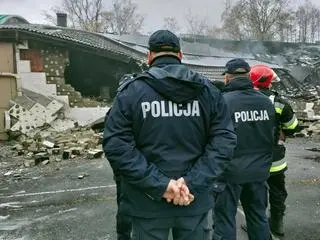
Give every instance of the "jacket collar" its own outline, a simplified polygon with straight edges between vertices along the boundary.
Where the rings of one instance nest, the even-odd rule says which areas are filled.
[[[223,90],[224,92],[228,92],[232,91],[239,90],[253,89],[253,85],[250,79],[246,77],[236,77],[228,83],[226,85],[224,89]]]
[[[174,64],[181,64],[181,62],[177,57],[171,56],[162,56],[155,58],[151,64],[150,68],[151,67],[161,67],[165,65]]]
[[[268,96],[273,95],[278,96],[278,93],[267,88],[262,88],[264,89],[259,89],[259,91]]]

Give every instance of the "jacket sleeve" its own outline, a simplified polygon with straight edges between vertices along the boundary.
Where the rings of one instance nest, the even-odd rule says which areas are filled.
[[[279,105],[278,108],[276,106],[276,111],[281,114],[280,115],[281,128],[285,135],[291,135],[297,131],[299,130],[298,121],[297,117],[292,108],[286,101],[282,100]]]
[[[132,126],[133,126],[133,112],[132,101],[129,101],[130,97],[128,95],[128,88],[117,95],[111,111],[105,124],[103,142],[103,148],[106,156],[114,172],[118,173],[130,184],[138,188],[152,199],[159,200],[161,199],[166,189],[170,179],[160,172],[158,168],[153,164],[148,162],[141,152],[136,147]]]
[[[210,126],[209,138],[203,154],[196,162],[191,170],[184,178],[191,191],[195,191],[197,189],[211,188],[214,182],[219,179],[233,156],[233,151],[236,145],[236,137],[232,120],[222,95],[216,91],[211,91],[211,100],[212,104]]]

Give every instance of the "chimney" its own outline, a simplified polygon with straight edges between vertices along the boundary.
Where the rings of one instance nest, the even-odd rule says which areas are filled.
[[[57,26],[63,27],[67,27],[67,14],[65,13],[56,13],[57,19]]]

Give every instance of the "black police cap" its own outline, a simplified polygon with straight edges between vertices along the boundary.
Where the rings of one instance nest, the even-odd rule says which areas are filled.
[[[244,74],[250,72],[250,66],[244,59],[238,58],[236,58],[231,60],[226,63],[226,68],[222,75],[225,75],[226,73],[233,74]]]
[[[149,39],[149,50],[153,52],[179,52],[181,49],[179,39],[175,34],[167,30],[158,30],[151,35]]]

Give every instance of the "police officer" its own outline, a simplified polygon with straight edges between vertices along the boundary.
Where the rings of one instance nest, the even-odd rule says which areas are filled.
[[[120,173],[114,171],[114,180],[116,184],[116,199],[117,205],[116,224],[117,240],[130,240],[131,238],[131,229],[132,231],[131,221],[130,217],[125,214],[121,211],[120,210],[121,205],[121,201],[123,197],[123,194],[121,190],[121,180]],[[108,121],[108,117],[110,113],[111,109],[111,107],[106,114],[104,125]],[[122,78],[119,83],[120,86],[124,83],[125,79],[129,79],[127,78]]]
[[[268,222],[266,214],[267,202],[267,186],[266,181],[269,175],[269,170],[271,165],[275,120],[275,114],[273,106],[270,100],[264,95],[253,89],[253,85],[248,76],[250,69],[249,64],[242,59],[233,59],[226,63],[225,80],[224,97],[234,122],[238,141],[235,150],[233,158],[227,170],[219,181],[220,185],[226,183],[224,190],[216,194],[214,213],[214,218],[215,222],[213,239],[236,240],[236,225],[235,218],[237,211],[237,206],[240,199],[245,214],[248,227],[248,233],[249,239],[253,239],[266,240],[270,239]]]
[[[168,239],[170,228],[174,239],[192,240],[197,239],[209,239],[209,230],[207,226],[208,213],[212,206],[212,198],[210,188],[216,178],[222,174],[226,166],[230,161],[236,142],[236,137],[231,119],[221,93],[205,78],[197,73],[190,71],[185,65],[181,64],[182,55],[179,40],[172,32],[165,30],[159,30],[152,34],[149,39],[148,63],[150,68],[143,73],[139,74],[123,85],[117,95],[105,127],[103,147],[108,160],[114,170],[120,173],[123,197],[120,210],[132,216],[132,239],[139,240]]]
[[[131,234],[132,226],[130,217],[126,214],[122,212],[121,212],[120,208],[122,199],[123,198],[123,194],[121,190],[121,178],[119,174],[115,173],[114,178],[116,182],[117,206],[118,207],[116,217],[116,224],[117,240],[130,240],[131,238]]]
[[[272,166],[270,170],[270,177],[268,178],[269,192],[270,214],[270,228],[273,234],[284,236],[283,217],[286,209],[285,202],[288,194],[287,193],[285,185],[285,172],[287,169],[287,163],[284,158],[285,156],[285,148],[284,144],[286,136],[291,135],[298,130],[298,120],[292,108],[287,101],[286,101],[277,93],[270,90],[272,83],[280,80],[274,71],[269,67],[262,65],[256,65],[251,68],[250,75],[250,79],[252,80],[254,87],[260,90],[264,94],[269,97],[272,102],[273,102],[276,113],[276,122],[277,120],[274,145],[275,145],[274,149]]]

